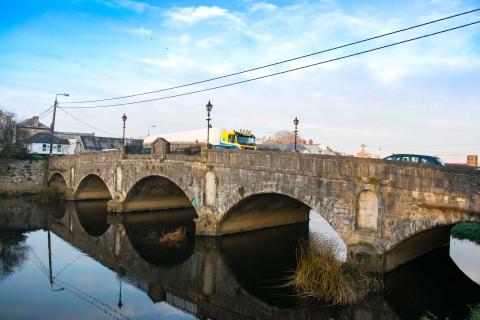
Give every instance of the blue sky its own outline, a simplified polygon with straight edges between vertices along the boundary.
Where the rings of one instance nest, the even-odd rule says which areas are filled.
[[[52,104],[56,93],[67,92],[71,95],[62,101],[104,98],[159,89],[208,78],[306,54],[415,24],[480,7],[480,1],[413,0],[407,1],[154,1],[112,0],[28,1],[5,0],[0,5],[0,107],[16,113],[22,119],[40,113]],[[301,135],[351,154],[363,143],[374,153],[411,152],[435,154],[460,162],[461,157],[453,158],[448,155],[480,154],[480,89],[480,24],[460,30],[373,53],[246,84],[193,95],[118,108],[94,109],[68,109],[70,113],[96,127],[121,136],[121,114],[127,113],[127,136],[145,136],[149,126],[156,125],[151,133],[165,133],[205,127],[205,104],[210,99],[213,104],[213,125],[226,128],[250,128],[260,137],[281,129],[291,129],[293,117],[299,116]],[[480,20],[480,13],[475,13],[409,32],[235,77],[168,93],[174,94],[219,85],[324,60],[473,21]],[[57,130],[88,132],[96,131],[58,111]],[[49,125],[51,120],[49,115],[42,121]],[[162,97],[158,94],[143,98]]]

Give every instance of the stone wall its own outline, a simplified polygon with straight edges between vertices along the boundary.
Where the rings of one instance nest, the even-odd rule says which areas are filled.
[[[0,193],[36,193],[44,187],[44,183],[46,164],[46,160],[0,160]]]

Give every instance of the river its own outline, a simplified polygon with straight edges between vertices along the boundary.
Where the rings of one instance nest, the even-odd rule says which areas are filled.
[[[417,319],[428,310],[442,319],[465,319],[469,311],[468,305],[480,303],[480,247],[471,242],[452,239],[450,245],[430,253],[396,269],[385,276],[384,294],[353,305],[333,306],[307,298],[296,296],[288,280],[296,266],[296,250],[301,242],[317,242],[326,237],[335,239],[341,243],[334,231],[318,214],[312,212],[310,222],[265,230],[214,238],[195,238],[194,211],[187,209],[124,215],[107,215],[105,202],[70,202],[46,205],[41,205],[25,200],[0,200],[0,319],[271,319]],[[344,247],[339,253],[339,259],[345,259],[346,251]],[[171,235],[180,237],[178,241],[168,241]]]

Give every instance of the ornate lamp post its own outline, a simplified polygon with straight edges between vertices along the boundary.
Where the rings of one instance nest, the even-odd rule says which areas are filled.
[[[295,152],[298,152],[297,147],[297,143],[298,127],[299,121],[297,117],[295,117],[295,119],[293,121],[295,127],[294,132],[295,133],[294,148]]]
[[[127,119],[127,117],[124,113],[122,117],[123,123],[123,146],[125,146],[125,123]]]
[[[207,146],[208,149],[209,141],[209,129],[212,127],[210,123],[211,120],[210,113],[213,107],[213,106],[209,100],[206,106],[207,112]]]
[[[58,101],[57,100],[58,96],[63,96],[67,97],[70,95],[66,93],[62,93],[60,94],[56,94],[54,105],[52,121],[52,124],[50,130],[50,149],[49,154],[50,158],[52,156],[53,142],[54,129],[55,125],[56,111],[58,105]]]

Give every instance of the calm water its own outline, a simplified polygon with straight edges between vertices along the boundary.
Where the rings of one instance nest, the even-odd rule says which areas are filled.
[[[295,251],[300,241],[321,241],[322,237],[336,237],[335,233],[316,215],[312,215],[310,225],[303,224],[213,239],[195,238],[191,210],[177,210],[151,214],[136,214],[120,217],[106,214],[104,202],[67,203],[40,207],[26,200],[0,201],[0,319],[267,319],[417,319],[427,310],[439,316],[463,320],[468,312],[468,304],[480,303],[480,247],[466,241],[451,240],[451,246],[431,253],[390,273],[385,280],[385,295],[350,306],[330,306],[307,299],[294,297],[292,288],[285,286],[285,280],[296,265]],[[169,233],[185,235],[184,240],[174,243],[165,240]]]

